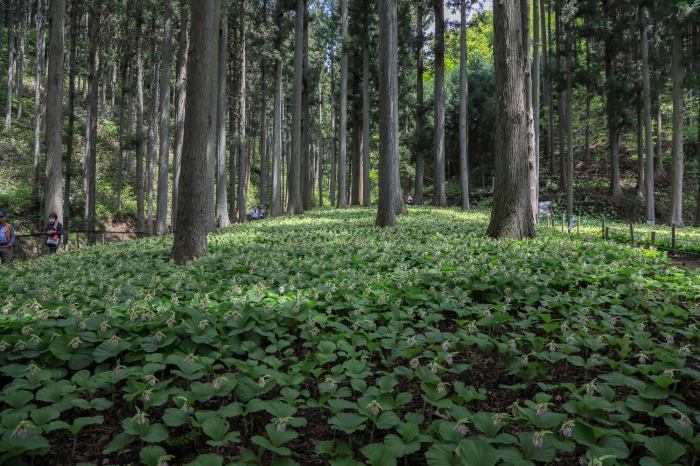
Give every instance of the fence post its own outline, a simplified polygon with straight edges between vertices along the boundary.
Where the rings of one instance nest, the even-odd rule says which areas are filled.
[[[651,245],[654,246],[656,245],[656,233],[657,232],[653,231],[651,233]]]
[[[635,247],[636,245],[634,232],[634,228],[632,223],[630,223],[629,226],[630,233],[632,246]]]
[[[677,247],[676,240],[676,225],[674,224],[672,224],[672,252],[675,256],[676,252],[676,245]]]
[[[610,236],[609,235],[609,227],[606,226],[605,229],[605,235],[604,235],[606,240],[609,240]]]
[[[604,239],[608,239],[606,237],[606,219],[604,216],[602,219],[602,229],[601,233]]]

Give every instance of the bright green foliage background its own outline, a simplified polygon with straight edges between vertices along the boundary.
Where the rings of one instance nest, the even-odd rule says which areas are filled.
[[[1,276],[0,370],[5,384],[0,399],[0,463],[58,452],[64,462],[97,461],[58,447],[67,438],[81,443],[98,432],[110,434],[96,447],[112,463],[158,464],[172,455],[184,464],[236,464],[302,464],[310,458],[337,465],[354,464],[392,465],[405,460],[408,464],[455,465],[558,463],[583,457],[592,464],[690,464],[700,449],[700,412],[692,396],[700,378],[697,350],[700,273],[671,267],[663,254],[599,241],[569,238],[543,228],[540,238],[520,243],[485,238],[486,214],[413,208],[392,231],[373,228],[371,211],[314,212],[300,218],[247,223],[211,236],[211,255],[182,269],[169,262],[169,237],[92,248],[12,265]]]

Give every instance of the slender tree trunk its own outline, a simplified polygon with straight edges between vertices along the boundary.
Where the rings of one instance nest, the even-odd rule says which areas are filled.
[[[86,227],[88,231],[88,242],[93,245],[96,239],[94,232],[96,225],[96,189],[97,129],[99,94],[99,74],[100,66],[99,47],[101,4],[101,0],[97,0],[91,4],[89,24],[90,50],[90,103],[89,110],[88,141],[87,156],[85,162],[85,178],[86,182],[85,197],[85,211]]]
[[[567,100],[566,107],[566,124],[567,138],[566,145],[567,149],[566,166],[566,171],[567,181],[566,185],[567,205],[567,223],[569,232],[572,233],[575,227],[574,222],[574,192],[573,188],[574,174],[573,123],[572,90],[574,60],[573,51],[573,46],[574,36],[573,25],[570,23],[567,28],[565,44],[566,44],[566,65],[565,69],[566,77],[566,91],[565,95]]]
[[[330,171],[329,192],[331,207],[336,207],[337,189],[337,169],[336,146],[336,141],[337,137],[336,132],[336,123],[335,104],[336,100],[335,89],[335,56],[333,52],[331,59],[331,67],[330,71],[331,89],[329,102],[330,108]]]
[[[55,213],[61,222],[63,219],[62,154],[63,109],[64,63],[63,59],[64,43],[63,34],[65,19],[65,0],[52,0],[50,6],[49,51],[49,63],[46,100],[47,106],[46,121],[46,196],[44,205],[46,218],[51,213]]]
[[[417,38],[416,49],[416,128],[414,146],[416,162],[415,196],[414,203],[421,206],[424,202],[424,150],[425,146],[424,139],[425,126],[424,119],[425,110],[424,97],[424,65],[423,52],[424,42],[423,19],[423,4],[420,0],[417,5],[416,24],[416,36]]]
[[[523,55],[521,2],[495,2],[494,7],[494,51],[496,90],[496,148],[495,152],[496,184],[494,202],[488,232],[489,236],[519,239],[535,236],[535,226],[532,220],[528,174],[528,148],[523,142],[527,136],[527,123],[525,115],[525,59]]]
[[[539,218],[539,197],[541,148],[540,139],[540,51],[539,0],[533,0],[533,37],[532,52],[533,56],[532,65],[532,85],[531,89],[532,99],[533,123],[534,141],[533,167],[530,180],[531,184],[531,201],[534,221],[538,224]]]
[[[587,81],[586,85],[585,108],[585,129],[584,142],[585,160],[590,163],[590,144],[591,122],[591,94],[592,94],[589,83]],[[592,72],[591,67],[590,48],[589,37],[584,38],[586,63],[586,72],[591,75]]]
[[[228,35],[227,19],[223,17],[221,23],[221,27],[219,37],[218,54],[217,124],[217,171],[216,182],[217,186],[216,195],[216,217],[217,227],[224,228],[230,226],[230,221],[228,213],[227,172],[227,166],[226,155],[227,151],[226,136],[227,97],[226,86],[227,55],[228,51],[227,39]]]
[[[533,89],[532,69],[530,49],[530,7],[529,0],[521,0],[522,29],[523,39],[522,38],[525,73],[525,83],[527,138],[528,160],[528,174],[530,190],[531,214],[533,218],[533,223],[537,224],[538,208],[537,204],[538,190],[536,142],[535,139],[535,127],[533,113]]]
[[[283,211],[282,196],[282,184],[281,171],[283,162],[282,145],[282,82],[283,78],[282,69],[282,62],[280,58],[275,58],[275,80],[274,101],[273,124],[272,176],[272,199],[271,216],[276,217],[282,215]],[[276,8],[276,23],[279,29],[281,21],[282,10],[281,5],[282,0],[278,0]],[[278,32],[277,44],[278,48],[282,42],[282,33]]]
[[[188,2],[182,2],[180,12],[180,27],[178,35],[178,51],[177,60],[176,107],[175,150],[173,164],[173,179],[171,221],[173,230],[177,229],[177,207],[179,195],[179,182],[181,171],[181,166],[184,132],[186,96],[187,72],[188,50],[189,43],[188,26],[189,17]]]
[[[638,99],[637,106],[637,182],[636,189],[639,196],[644,196],[644,184],[645,186],[644,173],[645,168],[644,165],[644,119],[643,106],[641,92],[639,92],[637,99]]]
[[[239,125],[239,115],[240,97],[239,95],[240,87],[239,83],[240,79],[239,67],[232,66],[229,75],[230,88],[232,89],[230,106],[231,110],[231,117],[229,120],[231,138],[229,161],[229,217],[231,221],[238,222],[238,215],[237,196],[238,192],[237,185],[238,173]],[[239,64],[239,53],[241,40],[239,32],[240,26],[240,21],[234,22],[231,15],[230,18],[229,30],[233,30],[234,46],[230,48],[229,62]]]
[[[559,159],[559,192],[566,193],[566,180],[567,180],[565,163],[566,157],[565,149],[566,141],[566,124],[565,120],[567,111],[566,104],[569,100],[566,98],[565,79],[564,80],[566,62],[561,3],[557,1],[555,12],[556,39],[557,49],[557,64],[558,78],[557,82],[558,94],[558,137],[559,141],[558,145]]]
[[[647,224],[655,224],[654,180],[654,158],[653,135],[651,108],[650,76],[648,52],[648,37],[647,15],[645,7],[640,7],[640,41],[642,64],[642,88],[644,104],[644,112],[646,143],[646,188]]]
[[[361,127],[362,123],[361,110],[361,102],[359,103],[355,100],[352,105],[351,124],[352,137],[351,152],[351,199],[350,204],[354,206],[359,206],[362,202],[361,196],[362,194],[362,144],[363,144]],[[361,86],[359,82],[354,79],[352,84],[352,88],[361,92]],[[356,94],[352,90],[350,94]]]
[[[311,158],[311,130],[312,126],[309,109],[310,88],[309,81],[308,38],[309,40],[308,15],[308,1],[304,0],[304,13],[303,56],[302,77],[303,75],[302,98],[302,201],[303,209],[306,210],[313,208],[313,181],[312,170],[313,164]]]
[[[172,36],[172,0],[164,0],[164,31],[162,47],[160,78],[160,134],[158,184],[157,192],[156,235],[165,235],[168,231],[168,199],[170,128],[169,124],[170,110],[170,80],[172,64]]]
[[[137,55],[136,72],[137,76],[136,109],[136,174],[135,178],[136,186],[137,214],[137,234],[142,235],[145,233],[144,200],[144,74],[143,51],[144,44],[143,37],[143,6],[139,6],[137,22]]]
[[[7,102],[7,107],[5,123],[5,131],[8,132],[12,126],[12,103],[14,94],[13,89],[14,81],[15,49],[14,51],[15,35],[15,4],[17,0],[9,0],[7,31],[8,37],[8,59],[7,64],[8,68],[7,81],[7,92],[6,96]]]
[[[317,160],[317,177],[319,200],[319,205],[322,209],[324,207],[323,186],[323,178],[324,156],[324,152],[325,148],[322,139],[319,139],[318,155]]]
[[[153,175],[157,151],[156,147],[157,141],[157,114],[159,90],[158,78],[159,70],[159,61],[154,43],[151,52],[152,61],[151,78],[149,97],[149,105],[148,116],[149,126],[147,144],[146,190],[147,208],[146,207],[147,232],[152,235],[154,231],[154,204]]]
[[[545,7],[545,0],[541,0],[542,29],[544,57],[546,58],[546,86],[548,113],[547,122],[548,126],[547,133],[547,149],[549,158],[550,174],[554,176],[555,170],[554,126],[554,111],[553,92],[552,67],[552,55],[553,53],[551,27],[551,0],[547,5],[547,9]],[[547,10],[546,20],[545,23],[545,10]]]
[[[370,149],[370,113],[369,90],[369,68],[370,64],[369,49],[369,37],[370,33],[369,28],[370,13],[366,10],[363,16],[364,26],[364,35],[362,47],[362,146],[361,175],[361,204],[365,207],[369,207],[371,202],[369,174],[370,168],[370,159],[369,155]]]
[[[304,0],[297,0],[296,7],[295,49],[294,58],[293,108],[292,125],[292,150],[290,158],[288,174],[288,184],[289,196],[287,210],[289,215],[303,214],[302,191],[302,111],[303,71]]]
[[[435,104],[434,127],[435,134],[434,138],[435,162],[434,175],[435,179],[434,186],[434,197],[433,202],[436,206],[445,207],[447,203],[445,193],[445,109],[444,86],[445,69],[444,54],[444,0],[434,0],[435,28],[435,76],[434,80],[435,86]]]
[[[654,161],[655,165],[655,176],[661,177],[665,176],[665,171],[663,163],[664,145],[664,136],[662,119],[663,115],[661,105],[660,96],[659,99],[656,115],[656,157]]]
[[[63,244],[67,245],[69,241],[70,206],[72,171],[72,164],[74,145],[75,113],[75,104],[76,96],[75,81],[77,73],[77,45],[79,33],[79,18],[80,16],[78,0],[71,0],[70,7],[70,44],[68,94],[68,125],[66,139],[65,166],[64,212],[63,221]]]
[[[122,90],[119,105],[119,116],[118,139],[119,149],[118,156],[117,179],[117,209],[121,211],[122,203],[123,175],[124,165],[124,158],[125,140],[124,136],[125,124],[125,106],[126,96],[129,91],[129,65],[126,57],[124,57],[121,66],[121,76]]]
[[[684,74],[683,59],[683,37],[684,27],[674,21],[672,44],[671,76],[673,85],[673,89],[672,144],[672,210],[670,224],[683,227],[683,186],[684,164],[683,141],[683,122],[684,118],[683,89]]]
[[[338,202],[338,208],[345,208],[347,205],[347,97],[348,75],[348,0],[341,0],[341,28],[342,32],[341,67],[340,106],[340,151],[338,163],[339,167],[338,172],[339,197]]]
[[[379,181],[379,193],[376,225],[382,227],[394,227],[396,223],[396,198],[400,193],[395,192],[398,182],[397,166],[395,161],[398,157],[399,142],[398,137],[398,58],[397,5],[396,0],[379,0],[379,110],[380,114],[379,123],[380,136]]]
[[[622,194],[620,178],[619,149],[619,119],[618,104],[616,100],[616,92],[614,82],[616,78],[616,58],[617,52],[615,42],[620,39],[611,35],[605,38],[604,49],[605,72],[607,89],[607,95],[606,99],[609,153],[610,173],[611,180],[610,188],[613,196],[617,197]],[[617,16],[613,10],[613,0],[603,0],[603,9],[605,17],[610,18],[614,18]]]
[[[16,91],[17,107],[17,119],[21,120],[23,113],[23,84],[24,70],[26,26],[26,8],[23,0],[19,0],[19,16],[18,53],[16,59],[16,83],[15,87]]]
[[[249,157],[247,145],[247,62],[246,54],[247,48],[245,24],[245,2],[242,2],[242,6],[240,24],[241,44],[240,42],[241,58],[240,85],[240,108],[239,135],[240,139],[239,144],[239,167],[238,190],[239,220],[241,223],[246,221],[247,205],[248,171]]]
[[[461,206],[463,210],[469,210],[470,206],[469,195],[469,177],[468,154],[468,83],[467,67],[468,65],[467,56],[467,9],[466,0],[460,0],[460,74],[460,119],[459,123],[460,135],[460,170],[461,192]]]
[[[268,144],[267,137],[267,102],[268,98],[267,71],[267,62],[263,57],[260,64],[261,74],[260,89],[261,93],[260,114],[260,176],[259,199],[259,206],[265,210],[268,206],[268,170],[268,153],[267,148]],[[267,0],[264,0],[262,5],[263,27],[266,27],[267,21]]]
[[[181,223],[175,232],[172,255],[176,263],[183,264],[208,253],[207,234],[211,221],[208,217],[210,213],[204,206],[208,205],[213,181],[207,177],[211,172],[208,165],[211,161],[209,156],[215,149],[216,109],[210,105],[212,90],[210,86],[216,79],[213,64],[216,60],[216,45],[218,41],[221,8],[219,0],[199,0],[192,3],[192,53],[188,60],[185,128],[182,157],[181,192],[178,202],[178,218],[188,220]]]
[[[32,199],[35,205],[39,204],[40,171],[41,147],[41,133],[42,107],[41,96],[44,66],[45,48],[44,9],[44,0],[38,0],[37,4],[36,25],[37,35],[36,58],[35,85],[34,108],[34,141],[33,164],[32,189]]]
[[[697,124],[696,141],[696,151],[698,167],[700,167],[700,97],[697,101],[698,103],[696,123]],[[697,190],[696,201],[695,224],[696,226],[700,226],[700,170],[698,170],[697,181],[698,186]],[[697,72],[700,72],[700,29],[696,29],[696,49],[694,53],[696,60],[695,64]],[[700,95],[700,80],[696,80],[696,91],[699,97]]]

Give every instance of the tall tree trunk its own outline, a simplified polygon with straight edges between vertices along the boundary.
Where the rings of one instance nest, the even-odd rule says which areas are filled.
[[[570,20],[567,28],[565,41],[566,47],[566,65],[565,69],[566,83],[566,91],[565,95],[567,100],[566,107],[566,127],[567,137],[566,146],[567,150],[566,165],[566,173],[567,181],[566,186],[567,208],[567,222],[569,233],[573,232],[574,228],[574,192],[573,188],[574,174],[573,123],[572,91],[574,58],[573,43],[575,41],[572,20]]]
[[[162,47],[160,78],[160,134],[158,184],[157,192],[156,235],[165,235],[168,231],[168,225],[167,221],[168,209],[169,154],[170,130],[169,122],[170,112],[170,81],[173,49],[172,40],[173,36],[172,31],[172,0],[164,0],[164,31]]]
[[[267,102],[268,98],[267,71],[267,61],[263,57],[260,64],[261,74],[260,88],[261,92],[260,115],[260,176],[259,199],[259,206],[265,210],[268,206],[268,175],[269,167],[268,156],[267,125]],[[264,0],[262,5],[263,27],[267,26],[267,0]]]
[[[152,65],[151,70],[151,77],[149,99],[148,121],[149,126],[147,142],[146,192],[147,208],[146,206],[147,232],[152,235],[154,231],[154,204],[153,175],[156,159],[157,150],[156,146],[157,142],[157,114],[159,90],[158,76],[159,74],[159,60],[157,56],[156,47],[154,42],[151,52]],[[156,25],[152,24],[152,31]],[[155,16],[152,22],[155,23]]]
[[[16,84],[15,84],[17,104],[17,119],[21,120],[23,113],[23,85],[24,69],[26,25],[26,8],[23,0],[19,0],[19,9],[20,13],[19,18],[18,51],[16,59]]]
[[[585,160],[590,163],[590,145],[591,123],[591,91],[590,84],[586,81],[585,111],[585,127],[584,142]],[[585,45],[586,71],[589,75],[592,73],[591,67],[590,46],[590,41],[588,37],[584,38]]]
[[[654,161],[655,165],[655,176],[660,177],[665,176],[665,171],[663,163],[664,145],[663,116],[661,105],[660,96],[656,113],[656,157]]]
[[[351,155],[351,205],[356,206],[361,205],[362,201],[361,197],[362,193],[362,138],[361,103],[353,99],[351,122],[352,134]],[[361,92],[361,86],[357,79],[353,79],[352,88]],[[355,90],[350,93],[355,95]]]
[[[369,68],[370,64],[369,49],[369,25],[370,15],[369,11],[365,11],[363,15],[363,20],[364,36],[362,46],[362,136],[361,185],[362,189],[361,196],[361,204],[365,207],[369,207],[371,202],[370,193],[370,180],[369,182],[370,160],[369,156],[370,148],[370,113],[369,90]]]
[[[528,148],[523,142],[527,136],[527,124],[525,114],[525,74],[522,38],[522,19],[520,2],[495,2],[494,7],[494,51],[496,90],[496,148],[495,153],[496,185],[494,201],[488,232],[489,236],[519,239],[535,236],[535,226],[532,220],[528,174]]]
[[[551,0],[545,9],[545,0],[541,0],[541,5],[542,32],[543,42],[543,54],[546,60],[546,96],[548,111],[547,122],[548,126],[547,131],[547,151],[549,158],[549,162],[550,174],[554,176],[555,170],[554,125],[553,81],[552,78],[552,55],[553,53],[551,27]],[[545,13],[547,13],[546,18],[545,22]]]
[[[125,106],[126,96],[129,91],[129,65],[126,56],[123,59],[121,66],[121,78],[122,88],[119,106],[119,115],[118,138],[119,149],[118,156],[117,179],[117,209],[121,211],[122,203],[123,175],[124,165],[124,152],[126,143],[124,135],[125,129]]]
[[[467,57],[467,9],[466,0],[460,0],[460,89],[460,118],[459,122],[460,136],[460,170],[461,192],[461,206],[463,210],[469,210],[470,206],[469,193],[469,176],[468,153],[468,81],[467,68],[468,64]]]
[[[65,0],[52,0],[50,7],[49,50],[49,63],[46,100],[47,104],[46,120],[46,196],[44,205],[46,218],[51,213],[55,213],[61,222],[63,218],[62,154],[63,108],[64,62],[63,58],[64,44],[63,34],[65,19]]]
[[[671,75],[673,87],[672,145],[672,209],[670,223],[677,226],[683,226],[683,186],[684,164],[683,141],[683,121],[684,117],[683,90],[684,73],[683,62],[683,37],[684,27],[674,20],[672,47]]]
[[[336,207],[337,187],[337,169],[336,146],[336,141],[337,137],[336,133],[335,94],[335,54],[332,53],[331,58],[330,79],[331,83],[329,104],[330,108],[330,136],[329,140],[330,144],[330,170],[329,193],[331,207]]]
[[[342,37],[341,52],[341,75],[340,98],[340,150],[338,163],[339,167],[338,172],[338,181],[339,189],[338,208],[345,208],[347,205],[347,97],[348,75],[348,0],[341,0],[341,33]]]
[[[644,106],[644,112],[646,143],[646,201],[647,224],[655,224],[654,179],[654,153],[651,102],[650,76],[648,52],[649,48],[648,41],[648,32],[646,8],[640,7],[639,15],[640,17],[640,41],[642,64],[642,87]]]
[[[38,0],[37,4],[36,23],[37,36],[36,55],[35,87],[34,106],[34,141],[33,164],[32,189],[32,199],[35,205],[39,204],[40,169],[41,141],[41,129],[42,109],[41,94],[43,77],[45,50],[44,9],[44,0]]]
[[[8,59],[7,64],[8,68],[7,81],[7,92],[6,96],[7,102],[7,107],[5,123],[5,131],[7,132],[11,129],[12,123],[12,103],[14,94],[13,90],[14,82],[15,49],[14,51],[15,35],[15,3],[17,0],[9,0],[7,32],[8,36]]]
[[[209,156],[215,149],[216,109],[210,105],[212,90],[211,85],[216,79],[213,63],[216,62],[216,45],[218,41],[221,8],[219,0],[199,0],[192,3],[192,53],[188,60],[185,129],[182,158],[182,170],[180,182],[181,192],[178,202],[178,219],[186,218],[187,222],[182,222],[175,232],[172,255],[176,263],[183,264],[208,253],[207,234],[211,221],[208,217],[210,212],[202,207],[208,205],[213,182],[208,176],[211,172],[208,166],[211,161]]]
[[[64,228],[63,232],[63,244],[67,245],[69,241],[70,206],[72,171],[72,164],[74,145],[75,113],[75,104],[76,96],[75,81],[77,73],[77,47],[79,32],[79,20],[80,16],[79,7],[79,0],[71,0],[70,9],[70,30],[69,34],[70,40],[69,73],[68,88],[68,124],[66,140],[65,167],[65,178],[63,224]]]
[[[189,44],[188,25],[189,17],[188,2],[182,2],[180,12],[180,27],[178,35],[176,98],[175,102],[176,106],[175,150],[173,164],[173,178],[171,220],[173,230],[177,229],[177,207],[179,195],[179,184],[183,146],[187,75],[188,49]]]
[[[136,186],[137,214],[137,234],[142,235],[145,233],[144,201],[144,68],[143,49],[144,45],[143,36],[143,5],[139,6],[137,21],[137,53],[136,72],[137,76],[136,109],[136,174],[135,178]]]
[[[217,145],[216,208],[216,217],[217,227],[224,228],[230,226],[230,221],[228,213],[227,172],[228,167],[226,157],[227,150],[226,137],[226,127],[227,105],[228,99],[226,89],[227,85],[226,78],[228,45],[227,40],[228,34],[227,19],[223,17],[221,23],[221,27],[219,36],[218,57],[217,122]]]
[[[423,53],[424,41],[423,18],[423,5],[422,0],[417,3],[416,18],[416,36],[417,40],[416,47],[416,124],[414,147],[416,162],[415,195],[414,203],[421,206],[424,202],[424,136],[425,129],[424,116],[425,112],[424,95],[424,68]]]
[[[533,37],[532,52],[533,56],[532,65],[532,83],[531,90],[532,100],[534,143],[534,148],[532,160],[533,165],[530,175],[533,218],[536,224],[539,220],[539,198],[541,146],[540,141],[540,55],[539,0],[533,0]]]
[[[399,173],[396,171],[399,145],[398,122],[398,58],[397,5],[396,0],[379,0],[379,108],[380,116],[379,121],[380,139],[378,211],[375,225],[382,227],[392,227],[396,225],[396,197],[401,195],[395,191],[398,184]]]
[[[231,138],[229,161],[229,217],[231,221],[238,222],[238,214],[237,197],[238,193],[237,184],[238,175],[239,123],[239,115],[240,97],[239,95],[240,87],[239,83],[240,79],[239,67],[230,66],[229,79],[230,87],[233,91],[230,98],[231,117],[229,120]],[[239,32],[240,26],[240,21],[233,21],[233,16],[229,16],[229,30],[233,31],[234,46],[230,48],[229,63],[239,63],[239,53],[241,41]]]
[[[530,7],[529,0],[521,0],[522,30],[523,37],[522,41],[523,47],[523,54],[525,70],[525,91],[527,135],[528,163],[528,174],[530,190],[531,214],[533,218],[533,223],[537,223],[538,210],[537,201],[538,193],[537,162],[535,132],[535,128],[533,114],[533,90],[532,70],[530,50]]]
[[[282,83],[283,77],[282,62],[280,58],[275,58],[275,76],[274,99],[273,124],[272,173],[272,193],[271,216],[276,217],[282,215],[283,211],[282,196],[282,173],[281,171],[283,162],[282,145]],[[280,28],[282,11],[281,4],[282,0],[278,0],[276,8],[275,19],[277,27]],[[278,48],[282,42],[282,33],[279,31],[276,40]]]
[[[610,189],[612,194],[616,197],[622,194],[620,178],[619,149],[619,115],[617,98],[614,82],[616,78],[616,58],[617,52],[615,43],[619,38],[610,34],[605,38],[604,49],[605,72],[607,91],[606,101],[607,113],[608,139],[608,145],[610,169]],[[613,19],[617,16],[613,9],[615,8],[613,4],[614,0],[603,0],[604,17]]]
[[[240,88],[240,100],[239,159],[238,196],[238,206],[239,222],[246,222],[247,205],[248,171],[249,157],[247,145],[247,73],[246,43],[245,16],[245,2],[242,2],[241,16],[239,25],[241,37],[240,47],[241,53]]]
[[[644,164],[644,118],[642,98],[641,91],[637,95],[637,179],[636,190],[639,197],[644,196],[644,184],[645,186],[644,173],[645,169]]]
[[[565,69],[566,63],[561,2],[556,2],[555,13],[556,40],[557,48],[557,71],[559,76],[557,81],[558,95],[558,137],[559,141],[558,145],[559,159],[559,189],[562,193],[566,193],[566,155],[565,151],[566,141],[566,124],[565,120],[567,110],[566,105],[569,100],[566,98],[565,81]]]
[[[95,233],[96,221],[96,187],[97,131],[99,88],[99,74],[100,66],[99,47],[101,4],[101,0],[97,0],[91,5],[89,23],[90,51],[90,96],[88,134],[88,146],[86,152],[87,156],[85,162],[85,211],[86,227],[88,231],[88,243],[93,244],[96,239]]]
[[[313,208],[313,177],[312,172],[313,164],[311,158],[311,129],[312,127],[309,108],[309,101],[311,91],[309,81],[309,48],[308,43],[309,37],[308,18],[308,1],[304,0],[304,13],[303,56],[302,77],[303,75],[302,106],[302,204],[305,211]]]
[[[292,150],[290,158],[288,174],[288,184],[289,196],[287,210],[289,215],[301,214],[304,212],[302,200],[302,105],[303,79],[303,46],[304,24],[304,0],[297,0],[296,7],[295,45],[294,60],[293,106],[292,127]],[[343,0],[344,4],[348,0]]]
[[[434,0],[435,28],[435,76],[434,80],[435,88],[435,104],[434,127],[435,134],[434,139],[435,160],[434,177],[434,196],[433,203],[437,206],[442,207],[446,206],[445,185],[445,107],[444,88],[445,66],[444,55],[445,51],[444,44],[444,0]]]

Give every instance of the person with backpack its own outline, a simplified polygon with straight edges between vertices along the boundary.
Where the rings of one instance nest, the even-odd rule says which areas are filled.
[[[46,239],[46,244],[48,248],[50,254],[56,253],[59,246],[60,245],[63,232],[63,226],[58,220],[58,216],[54,213],[49,214],[49,220],[47,225],[45,229]]]
[[[14,228],[7,221],[5,212],[0,211],[0,264],[8,264],[12,262],[15,242],[16,242],[16,236]]]

